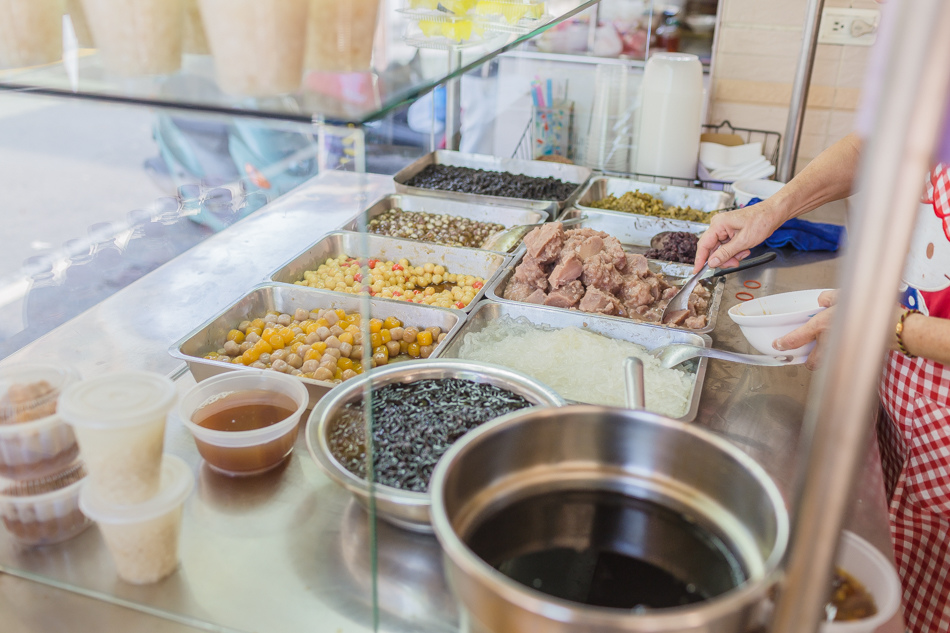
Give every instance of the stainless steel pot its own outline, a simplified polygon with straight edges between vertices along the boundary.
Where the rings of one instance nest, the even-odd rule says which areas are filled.
[[[442,546],[448,581],[474,623],[491,632],[571,633],[654,632],[740,632],[759,626],[768,591],[775,581],[788,538],[788,515],[779,490],[761,467],[737,448],[709,432],[647,412],[580,405],[512,413],[478,428],[453,445],[436,467],[430,485],[433,527]],[[486,545],[478,530],[524,500],[543,496],[558,499],[604,491],[660,506],[714,533],[734,556],[745,576],[709,599],[692,605],[640,612],[623,609],[590,606],[541,593],[502,574],[473,551],[473,544]],[[667,528],[644,521],[634,530],[623,533],[624,547],[644,559],[655,558],[660,565],[667,559],[689,567],[691,558],[681,550]],[[489,547],[502,547],[528,554],[538,542],[518,541],[531,517],[491,533],[506,544],[489,543]],[[559,545],[574,546],[571,535],[545,525],[546,538],[561,538]],[[584,524],[579,514],[566,514],[565,523]],[[702,565],[693,564],[693,572],[703,574]],[[567,532],[583,529],[571,524]]]
[[[393,383],[409,383],[427,379],[456,378],[494,385],[508,390],[523,397],[535,405],[557,407],[566,402],[552,389],[532,378],[513,370],[482,362],[438,359],[410,361],[372,370],[337,386],[315,406],[308,420],[306,434],[308,450],[317,463],[333,481],[353,494],[364,506],[369,507],[370,490],[367,482],[349,471],[332,455],[327,442],[327,435],[331,423],[347,403],[361,401],[365,393]],[[380,518],[400,527],[419,532],[431,533],[429,494],[402,490],[382,485],[375,485],[375,508]]]

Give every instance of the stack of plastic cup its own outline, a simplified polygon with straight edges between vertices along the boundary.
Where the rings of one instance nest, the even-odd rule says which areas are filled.
[[[78,460],[79,448],[73,431],[63,420],[58,411],[58,402],[64,390],[80,378],[74,370],[58,365],[38,363],[13,364],[0,370],[0,479],[0,517],[17,544],[27,546],[52,544],[63,541],[83,531],[90,524],[78,508],[78,490],[85,473],[82,462]]]
[[[62,55],[62,17],[65,11],[65,0],[0,0],[0,68],[16,68],[51,63],[60,59]]]
[[[183,503],[193,487],[193,477],[187,466],[179,458],[163,454],[166,415],[174,404],[177,393],[174,383],[163,375],[141,371],[133,371],[106,375],[71,385],[62,395],[59,412],[75,430],[89,473],[80,493],[80,509],[98,523],[119,575],[125,581],[137,584],[154,582],[172,573],[178,565],[178,543]]]
[[[180,69],[182,58],[182,35],[184,28],[184,9],[183,0],[139,0],[132,2],[125,0],[82,0],[82,6],[88,19],[92,34],[107,69],[118,74],[126,76],[158,75],[172,73]]]

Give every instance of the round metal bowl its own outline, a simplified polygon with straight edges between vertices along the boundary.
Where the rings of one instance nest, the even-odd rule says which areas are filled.
[[[430,483],[433,527],[443,549],[448,582],[468,613],[474,630],[552,633],[680,632],[701,633],[750,631],[760,624],[769,589],[776,581],[789,533],[788,514],[779,490],[764,470],[741,450],[709,432],[648,412],[581,405],[510,413],[477,428],[454,444],[437,465]],[[674,514],[682,525],[701,526],[727,548],[740,574],[733,574],[701,603],[648,610],[594,606],[548,595],[510,578],[481,558],[475,550],[488,551],[498,564],[558,547],[581,551],[606,533],[616,550],[669,570],[684,570],[683,583],[711,579],[710,566],[693,556],[692,541],[675,537],[677,526],[646,514],[627,524],[605,523],[603,513],[578,513],[564,498],[599,494],[617,496]],[[551,499],[554,510],[518,514],[533,499]]]
[[[333,481],[350,492],[365,506],[369,507],[369,485],[365,480],[348,471],[330,452],[326,436],[330,424],[345,404],[361,401],[370,388],[377,389],[393,383],[409,383],[427,379],[455,378],[493,385],[506,389],[537,405],[555,407],[563,405],[564,401],[555,391],[536,380],[513,370],[482,362],[440,359],[407,362],[373,370],[348,381],[333,389],[314,408],[307,423],[306,438],[308,449],[316,462]],[[400,527],[418,532],[431,533],[430,510],[430,494],[406,491],[382,485],[375,485],[375,509],[380,518]]]

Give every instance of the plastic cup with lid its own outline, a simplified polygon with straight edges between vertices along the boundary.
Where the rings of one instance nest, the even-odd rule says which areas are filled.
[[[104,501],[115,504],[138,504],[158,494],[166,417],[176,398],[177,392],[173,381],[160,374],[143,371],[129,371],[105,375],[73,384],[64,391],[59,404],[60,415],[75,429],[81,452],[89,470],[90,485]]]
[[[175,571],[179,562],[179,540],[184,503],[194,486],[194,478],[188,465],[180,458],[166,454],[161,462],[159,491],[155,496],[142,503],[130,505],[116,505],[101,497],[95,487],[87,483],[80,491],[79,507],[86,516],[97,522],[120,578],[132,584],[145,584],[158,581]]]
[[[14,482],[0,488],[0,517],[16,543],[22,546],[38,546],[59,543],[75,536],[91,525],[91,521],[80,511],[78,504],[79,495],[86,473],[83,463],[78,460],[58,474],[35,480]]]
[[[0,476],[15,480],[27,480],[41,478],[60,472],[75,460],[79,450],[73,431],[61,418],[57,411],[57,403],[63,390],[79,379],[78,373],[66,366],[42,363],[19,363],[0,368]]]

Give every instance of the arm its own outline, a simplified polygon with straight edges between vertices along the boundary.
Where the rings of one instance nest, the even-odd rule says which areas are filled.
[[[926,316],[921,314],[910,314],[904,321],[902,339],[907,350],[910,354],[928,359],[946,365],[950,365],[950,319]],[[806,368],[815,369],[821,364],[823,349],[823,340],[830,328],[834,307],[837,297],[837,291],[829,291],[819,295],[819,305],[831,307],[812,318],[808,323],[775,341],[772,346],[779,351],[794,349],[815,340],[817,345],[807,359]],[[894,332],[897,324],[905,311],[904,306],[896,305],[893,311]],[[898,350],[896,333],[891,333],[887,346],[891,350]]]
[[[698,271],[708,259],[709,267],[734,266],[748,255],[750,249],[765,240],[786,220],[811,211],[826,203],[848,196],[857,170],[861,141],[853,132],[825,150],[775,195],[751,207],[715,215],[709,228],[699,240],[694,270]]]

